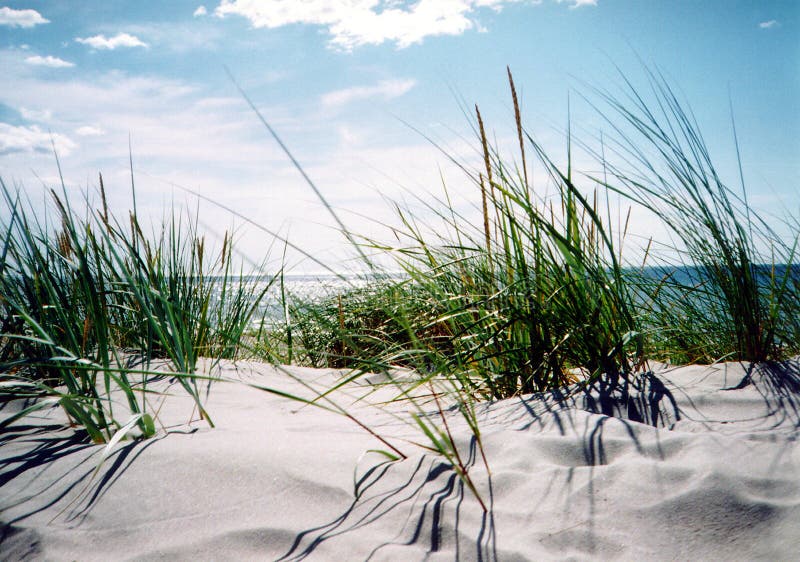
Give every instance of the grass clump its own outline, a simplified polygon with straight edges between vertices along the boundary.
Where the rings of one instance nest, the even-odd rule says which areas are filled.
[[[293,335],[292,355],[296,362],[314,367],[355,367],[360,364],[365,370],[375,365],[380,358],[387,358],[407,347],[411,343],[401,318],[406,309],[414,308],[413,301],[415,295],[406,284],[393,281],[371,281],[364,286],[355,285],[342,291],[330,291],[315,298],[298,298],[290,294],[286,296],[291,321],[285,330]],[[394,364],[410,366],[398,356]]]
[[[147,399],[148,365],[153,358],[167,359],[181,385],[194,399],[202,416],[210,421],[201,403],[195,371],[199,356],[234,357],[241,337],[264,294],[234,279],[231,239],[226,235],[221,252],[210,256],[194,218],[183,219],[174,213],[162,223],[161,231],[149,238],[144,235],[135,212],[121,222],[108,211],[101,177],[102,208],[77,215],[63,189],[61,194],[50,191],[58,219],[56,226],[42,221],[21,194],[0,183],[11,216],[0,225],[0,323],[3,332],[0,341],[0,393],[14,399],[22,396],[41,399],[3,424],[55,402],[96,442],[108,442],[118,430],[133,428],[119,416],[133,416],[142,435],[151,436],[156,428]],[[116,406],[112,393],[120,392],[124,405]]]
[[[331,389],[319,392],[299,380],[314,396],[307,398],[253,385],[268,392],[344,415],[384,443],[393,461],[406,455],[334,402],[333,392],[369,372],[389,372],[398,366],[412,368],[413,377],[387,379],[410,408],[409,422],[418,427],[426,448],[447,460],[487,510],[468,474],[469,462],[456,445],[447,419],[451,410],[461,414],[483,455],[474,402],[552,390],[572,384],[621,383],[626,387],[649,358],[683,362],[711,362],[728,358],[753,362],[785,358],[800,351],[800,274],[796,260],[798,222],[786,221],[793,238],[787,243],[749,207],[745,190],[733,191],[717,174],[695,122],[663,81],[652,76],[654,108],[631,87],[628,103],[601,92],[617,139],[594,155],[603,174],[579,176],[573,170],[573,140],[568,127],[566,165],[558,165],[524,128],[513,78],[508,71],[518,148],[517,161],[492,144],[477,106],[473,122],[482,163],[475,170],[462,163],[478,202],[473,210],[461,212],[446,189],[442,199],[425,203],[425,214],[397,205],[396,245],[353,235],[249,99],[245,98],[340,227],[368,273],[346,290],[320,299],[293,296],[280,279],[282,319],[257,330],[251,322],[271,284],[252,284],[234,271],[231,237],[225,235],[220,253],[211,252],[197,229],[197,217],[168,216],[154,236],[144,236],[135,211],[122,221],[109,214],[100,180],[103,207],[80,218],[63,194],[52,193],[59,225],[43,224],[18,193],[2,186],[11,217],[0,225],[0,391],[9,396],[45,398],[4,423],[55,401],[99,443],[137,426],[144,436],[156,431],[148,397],[148,360],[165,357],[205,418],[195,372],[199,356],[234,359],[254,332],[257,340],[248,350],[272,361],[354,369]],[[631,213],[651,212],[679,241],[656,256],[648,243],[630,253],[628,226]],[[621,194],[633,207],[624,220],[612,220],[608,192]],[[369,256],[384,251],[393,259],[388,269],[378,268]],[[119,410],[111,396],[120,390],[127,404]],[[132,368],[130,357],[144,358],[145,369]],[[537,183],[532,182],[531,164],[540,168]],[[124,424],[118,411],[131,415]]]
[[[548,174],[557,199],[548,203],[542,194],[537,196],[529,184],[527,170],[509,166],[489,144],[479,110],[475,113],[485,168],[469,175],[480,195],[482,220],[477,224],[456,211],[447,194],[441,206],[429,205],[436,223],[424,223],[408,209],[397,208],[401,225],[394,232],[401,245],[390,247],[372,242],[372,249],[389,250],[396,259],[395,266],[403,272],[402,281],[369,294],[366,315],[357,300],[368,293],[350,293],[333,300],[300,331],[308,335],[321,328],[328,342],[340,342],[346,353],[337,355],[337,362],[356,366],[368,358],[372,366],[398,364],[414,367],[423,374],[453,377],[461,390],[475,397],[500,398],[563,386],[580,374],[592,378],[605,374],[616,377],[630,373],[642,359],[642,337],[632,296],[613,240],[620,238],[603,218],[596,196],[588,199],[574,183],[570,166],[561,171],[522,129],[516,104],[521,160],[525,162],[525,138]]]
[[[799,234],[795,223],[780,219],[768,222],[749,206],[734,126],[740,185],[736,190],[723,180],[715,168],[693,115],[683,108],[670,86],[658,75],[649,73],[653,101],[648,103],[630,86],[627,104],[607,94],[600,95],[609,108],[606,118],[619,134],[616,152],[623,164],[604,163],[612,178],[606,185],[657,216],[678,242],[669,261],[657,263],[663,275],[657,284],[648,317],[657,330],[655,347],[683,362],[710,362],[722,359],[753,362],[782,359],[800,352],[796,322],[800,309],[799,276],[797,256]],[[774,230],[770,223],[783,223],[791,233],[787,241]]]
[[[573,172],[572,139],[568,130],[566,166],[558,166],[523,127],[514,83],[509,70],[520,161],[518,165],[489,143],[480,111],[475,107],[475,129],[484,165],[474,170],[459,162],[480,198],[479,220],[459,211],[446,189],[443,199],[424,204],[429,218],[397,205],[398,226],[392,230],[398,245],[367,240],[358,250],[360,255],[385,250],[394,260],[390,269],[402,271],[400,278],[337,294],[318,302],[294,304],[293,334],[304,352],[294,356],[315,366],[349,367],[361,372],[388,371],[398,365],[414,369],[414,379],[395,382],[399,399],[409,399],[414,388],[429,387],[431,393],[411,399],[412,417],[427,444],[422,446],[445,458],[482,503],[448,425],[448,411],[460,412],[483,454],[474,401],[551,390],[578,382],[586,386],[596,383],[625,396],[648,359],[708,363],[728,359],[755,362],[784,359],[800,352],[800,270],[796,261],[798,222],[786,221],[792,237],[787,243],[749,206],[743,184],[739,194],[725,184],[713,164],[694,120],[682,107],[663,80],[652,79],[654,109],[631,87],[629,104],[602,94],[618,119],[608,117],[616,136],[608,159],[605,148],[593,153],[602,175],[588,174],[578,179]],[[674,235],[674,244],[627,244],[630,215],[648,211]],[[610,192],[621,195],[631,206],[624,219],[611,220]],[[547,179],[546,186],[531,184],[527,152],[532,152]],[[365,268],[380,275],[371,262],[365,260]]]
[[[628,104],[604,93],[600,97],[613,109],[607,116],[617,138],[595,155],[602,177],[590,174],[577,178],[573,171],[572,140],[568,132],[566,165],[558,166],[523,127],[513,80],[509,73],[519,151],[517,164],[491,145],[477,106],[473,122],[484,164],[476,171],[461,163],[480,198],[479,219],[459,212],[446,190],[443,199],[424,205],[432,221],[397,205],[399,224],[392,232],[400,244],[365,243],[371,251],[388,251],[403,276],[392,284],[347,292],[299,310],[297,330],[311,364],[379,369],[401,364],[418,370],[422,381],[437,376],[456,381],[458,390],[474,398],[499,398],[556,388],[578,380],[590,382],[602,377],[613,381],[632,374],[650,358],[675,362],[760,361],[785,358],[799,352],[797,320],[800,312],[796,224],[787,243],[748,204],[744,185],[738,194],[724,183],[712,162],[697,125],[663,81],[652,76],[652,107],[631,86]],[[649,211],[673,233],[676,244],[653,253],[653,239],[638,246],[627,243],[630,216]],[[625,217],[612,220],[608,193],[619,193],[632,205]],[[535,187],[530,181],[528,151],[549,180]]]

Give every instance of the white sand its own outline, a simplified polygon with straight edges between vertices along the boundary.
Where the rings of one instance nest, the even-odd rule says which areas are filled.
[[[780,378],[756,371],[750,384],[732,391],[746,375],[743,366],[661,368],[643,391],[626,398],[597,389],[558,403],[552,395],[504,400],[478,408],[492,478],[488,478],[479,455],[470,473],[491,509],[488,515],[442,460],[400,440],[392,441],[410,455],[406,461],[382,464],[382,456],[364,451],[385,447],[347,418],[279,398],[240,384],[215,384],[206,403],[217,428],[191,418],[192,404],[178,392],[165,403],[160,417],[168,432],[148,441],[121,443],[93,481],[88,482],[103,448],[79,442],[57,408],[8,427],[0,437],[0,520],[3,524],[0,560],[244,560],[248,559],[375,560],[800,560],[800,361],[781,365]],[[387,396],[387,389],[355,404],[340,396],[356,416],[389,437],[423,439],[391,414],[403,412],[397,404],[384,411],[369,404]],[[225,364],[223,375],[299,392],[303,389],[274,367],[251,363]],[[324,386],[337,379],[337,372],[290,368],[291,373]],[[466,457],[470,455],[470,437],[456,413],[448,420]],[[353,399],[367,392],[364,385],[346,389]],[[0,408],[0,418],[11,415],[15,404]]]

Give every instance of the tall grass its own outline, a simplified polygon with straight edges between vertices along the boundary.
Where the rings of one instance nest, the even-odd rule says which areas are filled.
[[[658,336],[665,342],[672,342],[673,352],[685,360],[714,360],[723,358],[755,362],[781,358],[800,351],[795,325],[800,309],[797,255],[799,234],[796,223],[782,219],[765,220],[749,205],[735,128],[733,132],[739,169],[738,186],[723,180],[715,167],[693,115],[682,106],[669,84],[659,75],[649,71],[651,101],[647,102],[628,82],[627,104],[606,93],[601,93],[601,100],[606,103],[605,117],[618,134],[616,149],[619,163],[606,163],[612,179],[607,185],[656,215],[668,228],[679,242],[676,259],[661,265],[683,274],[684,280],[665,278],[654,301],[651,319],[660,328]],[[772,226],[782,221],[791,233],[787,239],[781,237]]]
[[[572,139],[568,130],[566,164],[560,167],[523,127],[511,71],[508,72],[519,150],[515,160],[491,145],[478,107],[472,117],[483,164],[479,170],[460,162],[480,199],[479,219],[458,212],[448,193],[425,206],[433,221],[397,205],[398,224],[392,233],[401,244],[367,243],[371,250],[388,251],[404,274],[402,282],[348,292],[321,303],[301,303],[296,331],[311,364],[378,368],[398,364],[414,368],[424,375],[452,378],[469,396],[499,398],[555,388],[579,380],[626,377],[651,358],[682,362],[712,362],[725,359],[760,361],[783,358],[799,351],[797,320],[800,316],[796,220],[785,225],[793,233],[787,242],[749,206],[743,183],[736,191],[726,185],[715,168],[695,122],[664,81],[651,74],[651,105],[629,84],[627,102],[600,92],[613,133],[609,144],[593,154],[603,177],[574,175]],[[646,210],[669,228],[679,243],[653,256],[650,242],[637,247],[628,240],[629,218]],[[612,218],[608,192],[621,194],[633,205],[626,215]],[[549,178],[547,186],[529,184],[528,151]]]
[[[448,194],[425,205],[427,218],[397,204],[398,225],[392,233],[399,244],[366,241],[369,251],[387,251],[403,274],[400,280],[349,290],[320,301],[292,303],[292,321],[286,323],[299,351],[293,357],[316,366],[349,367],[361,372],[388,370],[400,364],[417,372],[412,381],[396,382],[399,398],[408,400],[414,387],[430,386],[430,394],[410,401],[414,420],[427,442],[426,448],[443,456],[478,496],[451,432],[441,400],[457,407],[480,446],[480,430],[473,410],[474,401],[549,390],[572,384],[636,385],[636,374],[650,358],[687,362],[712,362],[727,359],[758,361],[784,358],[800,351],[798,323],[800,316],[800,276],[796,256],[798,238],[797,219],[786,221],[792,237],[787,243],[748,204],[742,173],[739,193],[727,186],[716,171],[693,118],[685,111],[665,82],[652,76],[653,108],[631,86],[627,103],[601,93],[611,111],[606,113],[614,133],[607,158],[605,147],[594,155],[603,175],[575,176],[569,126],[565,166],[559,166],[523,127],[516,91],[510,69],[508,73],[519,149],[515,160],[490,143],[480,111],[475,107],[474,126],[484,165],[475,171],[460,162],[480,199],[479,219],[460,213]],[[645,209],[671,230],[680,243],[651,255],[652,240],[640,247],[627,243],[629,218]],[[608,192],[621,194],[634,208],[612,221]],[[529,151],[549,179],[546,186],[530,184]]]
[[[384,443],[394,460],[405,454],[337,405],[330,393],[366,373],[408,366],[416,375],[406,379],[388,378],[412,412],[409,421],[419,429],[423,447],[443,456],[478,497],[467,464],[450,431],[448,407],[457,409],[482,450],[474,403],[579,384],[631,383],[648,358],[710,362],[727,358],[749,361],[780,359],[800,351],[800,277],[797,265],[798,219],[786,221],[793,238],[786,242],[749,206],[744,186],[732,190],[715,169],[694,120],[663,80],[651,74],[652,103],[631,87],[626,102],[600,92],[614,136],[595,156],[603,177],[576,174],[573,153],[574,140],[568,125],[566,163],[559,166],[525,128],[511,71],[508,75],[517,144],[511,156],[492,143],[477,105],[472,116],[481,163],[474,169],[461,161],[477,203],[472,211],[460,212],[447,190],[421,213],[396,204],[395,244],[361,238],[350,231],[250,100],[244,97],[339,225],[373,282],[318,300],[296,299],[279,280],[284,323],[256,332],[261,341],[248,349],[271,360],[354,369],[332,389],[310,398],[257,388],[344,414]],[[195,373],[199,356],[237,357],[268,286],[249,285],[234,269],[232,237],[225,235],[220,252],[211,252],[199,230],[197,216],[168,213],[158,231],[146,236],[134,211],[121,220],[109,212],[100,178],[101,209],[77,213],[64,193],[51,192],[58,224],[45,223],[20,194],[1,183],[10,218],[0,224],[0,393],[44,398],[4,423],[56,402],[97,442],[110,441],[135,427],[146,437],[156,430],[148,399],[148,360],[164,357],[205,418],[198,385],[205,377]],[[628,215],[613,218],[607,193],[614,191],[663,222],[679,242],[664,256],[651,253],[649,244],[630,253]],[[368,257],[382,251],[392,257],[391,276]],[[116,407],[111,395],[119,390],[127,401],[124,409]],[[547,179],[533,185],[531,167],[537,166]],[[144,360],[144,368],[131,367],[132,356]]]
[[[57,402],[94,442],[107,442],[122,427],[130,428],[118,417],[132,415],[142,435],[149,436],[156,430],[148,404],[149,362],[155,358],[167,359],[184,389],[193,397],[202,416],[211,422],[202,406],[195,370],[199,356],[232,357],[265,291],[236,282],[231,239],[226,235],[220,252],[211,254],[197,228],[197,216],[184,218],[174,211],[151,237],[145,235],[134,212],[121,222],[108,210],[101,176],[101,209],[87,209],[81,218],[64,191],[50,191],[57,224],[44,223],[31,204],[0,180],[3,195],[11,214],[0,226],[0,324],[0,374],[3,395],[44,398],[20,414]],[[114,407],[113,392],[121,392],[126,407]]]
[[[642,336],[632,290],[627,284],[614,242],[622,236],[613,231],[595,196],[587,197],[574,182],[570,166],[562,171],[522,129],[519,109],[515,102],[518,139],[526,139],[549,177],[557,199],[547,201],[528,184],[527,171],[510,165],[489,143],[479,110],[474,113],[485,167],[469,176],[481,200],[481,221],[472,221],[457,212],[446,193],[441,205],[430,205],[436,220],[425,222],[408,210],[398,207],[399,225],[394,232],[403,245],[391,247],[373,243],[371,249],[390,250],[405,280],[389,287],[351,292],[303,316],[298,331],[310,340],[313,333],[325,334],[324,342],[342,342],[338,353],[328,350],[338,364],[358,365],[368,358],[371,365],[401,364],[417,368],[422,373],[456,378],[460,389],[475,397],[499,398],[564,386],[579,374],[593,378],[604,374],[614,377],[631,373],[643,357]],[[520,159],[525,162],[525,143],[520,141]],[[512,99],[517,98],[509,73]]]

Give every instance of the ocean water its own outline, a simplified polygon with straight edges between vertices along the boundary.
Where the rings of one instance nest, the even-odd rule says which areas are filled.
[[[706,277],[702,266],[657,266],[655,267],[646,267],[640,271],[645,277],[654,280],[660,280],[667,277],[674,283],[686,285],[695,285],[702,282]],[[768,286],[772,277],[779,283],[788,272],[790,280],[800,280],[800,264],[789,266],[784,264],[774,265],[754,265],[755,274],[762,286]],[[791,266],[791,272],[788,271]]]
[[[269,276],[243,276],[242,281],[250,286],[257,295],[267,288],[267,292],[252,320],[253,325],[257,327],[262,321],[267,324],[280,323],[284,321],[285,313],[283,302],[284,294],[294,302],[318,301],[328,297],[334,297],[350,290],[364,287],[381,279],[401,278],[397,275],[333,274],[284,274],[282,287],[280,279]]]
[[[296,302],[319,300],[341,294],[349,290],[364,287],[379,280],[399,280],[404,277],[400,274],[389,274],[380,276],[363,274],[285,274],[283,280],[283,291]],[[282,290],[279,278],[274,280],[269,276],[248,276],[241,279],[259,292],[269,286],[266,295],[253,319],[254,325],[264,320],[267,324],[283,322],[285,312],[283,306]],[[654,282],[668,278],[672,283],[688,286],[696,286],[702,284],[705,277],[703,269],[696,266],[681,266],[679,267],[649,267],[642,269],[630,270],[632,274],[639,275]],[[769,286],[771,278],[782,280],[789,266],[785,265],[769,266],[755,266],[756,274],[763,286]],[[796,283],[800,283],[800,264],[792,266],[789,278]]]

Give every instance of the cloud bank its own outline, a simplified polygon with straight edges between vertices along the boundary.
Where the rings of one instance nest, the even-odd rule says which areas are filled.
[[[362,100],[378,96],[387,99],[391,99],[401,96],[411,90],[415,85],[417,81],[411,79],[403,80],[391,79],[393,80],[384,80],[373,86],[358,86],[334,91],[324,94],[321,99],[322,105],[326,107],[335,107],[344,105],[354,101]]]
[[[523,0],[420,0],[408,6],[393,0],[351,0],[344,2],[331,2],[327,0],[308,0],[301,2],[290,0],[223,0],[214,12],[219,17],[234,15],[246,17],[254,28],[276,28],[292,24],[307,24],[325,27],[331,36],[330,45],[336,48],[348,51],[363,45],[377,45],[387,42],[393,42],[401,49],[420,42],[426,37],[441,35],[459,35],[469,30],[482,28],[473,18],[480,8],[499,10],[506,4],[516,3]],[[575,0],[582,3],[588,0]]]
[[[59,57],[47,56],[43,57],[38,55],[26,57],[25,62],[28,64],[38,66],[43,66],[53,68],[66,68],[75,66],[74,63],[58,58]]]
[[[88,45],[95,49],[102,50],[113,50],[122,47],[147,47],[148,45],[137,37],[126,33],[121,33],[109,38],[103,35],[97,35],[85,38],[76,38],[75,41],[82,44]]]
[[[101,136],[105,134],[104,130],[98,127],[91,126],[83,126],[76,129],[75,133],[80,136]]]
[[[47,109],[41,110],[25,108],[26,107],[20,107],[19,110],[20,115],[25,119],[29,121],[36,121],[43,122],[49,121],[53,118],[53,114],[51,110]]]
[[[76,148],[76,144],[66,136],[41,130],[38,126],[14,126],[0,121],[0,155],[23,152],[52,153],[53,144],[59,155],[67,155]]]
[[[569,2],[570,4],[569,9],[575,9],[584,6],[597,6],[599,0],[556,0],[560,3]]]
[[[49,20],[42,17],[40,13],[35,10],[29,9],[17,10],[6,7],[0,8],[0,25],[13,27],[30,28],[40,24],[49,23]]]

